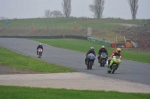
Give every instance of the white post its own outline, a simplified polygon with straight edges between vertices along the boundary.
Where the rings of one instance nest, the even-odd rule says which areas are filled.
[[[118,42],[117,39],[117,35],[116,38],[116,44]]]
[[[126,39],[124,35],[125,44],[126,43]]]
[[[91,36],[92,34],[92,29],[93,28],[89,27],[87,29],[87,36]]]

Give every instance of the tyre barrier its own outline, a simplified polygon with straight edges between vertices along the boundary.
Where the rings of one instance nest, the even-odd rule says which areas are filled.
[[[110,42],[106,40],[101,40],[96,38],[90,37],[88,37],[87,40],[93,42],[97,44],[100,44],[106,46],[110,46]]]

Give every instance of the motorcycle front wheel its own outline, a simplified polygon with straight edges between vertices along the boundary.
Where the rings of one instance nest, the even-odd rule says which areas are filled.
[[[111,73],[114,74],[114,73],[118,66],[114,66],[113,64]]]
[[[101,64],[102,67],[104,67],[106,62],[105,63],[105,59],[102,59]]]
[[[41,54],[43,54],[39,52],[38,54],[38,58],[41,58]]]

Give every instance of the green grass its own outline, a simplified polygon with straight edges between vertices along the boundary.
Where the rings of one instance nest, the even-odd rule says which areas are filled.
[[[112,23],[121,23],[134,24],[138,24],[142,21],[140,20],[131,20],[115,19],[108,19],[110,18],[104,19],[91,19],[75,18],[34,18],[32,19],[13,19],[9,20],[9,22],[10,24],[6,26],[5,24],[5,20],[0,20],[0,27],[8,27],[10,28],[19,27],[23,29],[28,29],[26,28],[30,29],[32,25],[33,26],[37,29],[37,28],[39,29],[48,27],[53,28],[51,27],[61,28],[59,27],[68,28],[74,29],[73,28],[75,25],[79,27],[79,28],[83,28],[92,27],[97,29],[106,30],[111,30],[115,29],[119,27],[119,25],[115,24]]]
[[[143,52],[134,50],[128,51],[124,50],[126,51],[123,50],[122,54],[123,54],[124,59],[136,61],[148,63],[150,63],[150,54],[146,52]]]
[[[36,72],[51,73],[66,72],[74,72],[74,70],[61,66],[60,66],[53,64],[52,64],[45,62],[32,58],[31,57],[22,55],[14,52],[2,47],[0,47],[0,56],[1,54],[0,61],[0,65],[4,66],[8,66],[23,70],[28,70]]]
[[[77,51],[86,53],[89,49],[91,45],[92,46],[95,48],[95,52],[98,53],[98,51],[102,45],[97,44],[90,42],[86,40],[82,40],[70,39],[31,39],[42,43],[48,44],[52,46],[59,47],[59,48],[63,48]],[[122,48],[122,53],[123,59],[133,60],[136,61],[150,63],[150,54],[142,52],[130,51],[123,49]],[[109,47],[107,47],[107,49],[110,56],[112,52],[116,50]]]
[[[150,94],[134,93],[125,93],[113,91],[98,91],[82,90],[73,90],[59,89],[43,88],[24,87],[7,86],[0,86],[0,99],[150,99]]]

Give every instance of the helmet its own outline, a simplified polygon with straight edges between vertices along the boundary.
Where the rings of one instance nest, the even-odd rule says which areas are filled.
[[[104,44],[101,48],[105,48]]]
[[[41,43],[38,45],[43,45]]]
[[[94,47],[90,47],[91,50],[94,50]]]
[[[117,48],[116,51],[118,53],[122,52],[121,51],[121,48]]]

